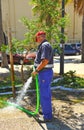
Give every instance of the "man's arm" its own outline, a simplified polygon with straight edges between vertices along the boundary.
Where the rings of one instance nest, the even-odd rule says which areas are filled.
[[[32,71],[32,74],[34,77],[37,73],[38,75],[39,70],[40,71],[48,64],[49,60],[45,59],[43,59],[39,65],[33,73]]]
[[[36,69],[37,73],[38,72],[41,70],[48,64],[49,60],[47,59],[43,59],[39,65]]]

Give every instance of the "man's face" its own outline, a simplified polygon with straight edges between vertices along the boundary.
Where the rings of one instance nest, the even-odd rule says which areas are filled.
[[[36,37],[36,42],[40,43],[46,38],[44,36],[40,35]]]
[[[40,37],[42,36],[37,36],[36,39],[37,42],[40,43],[42,38]]]

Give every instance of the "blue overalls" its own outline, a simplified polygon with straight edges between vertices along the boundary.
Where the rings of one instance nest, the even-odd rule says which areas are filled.
[[[36,67],[38,66],[42,59],[48,59],[49,61],[49,62],[45,67],[45,68],[38,73],[39,85],[40,89],[39,87],[40,91],[40,101],[41,105],[44,118],[45,119],[52,119],[52,111],[51,96],[51,91],[50,86],[53,76],[53,69],[52,71],[53,63],[53,51],[51,46],[46,40],[44,41],[39,45],[38,49],[37,54],[34,65]]]

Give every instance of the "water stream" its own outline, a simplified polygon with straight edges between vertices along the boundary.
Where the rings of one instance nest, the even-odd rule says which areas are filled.
[[[5,112],[9,113],[15,111],[16,106],[19,105],[17,106],[21,105],[21,102],[25,95],[27,91],[30,86],[30,85],[32,82],[32,77],[28,78],[26,83],[25,83],[17,97],[15,102],[14,103],[12,99],[11,98],[8,102],[12,104],[10,105],[9,105],[6,107],[2,109],[1,110],[0,108],[1,112],[5,113]]]
[[[20,103],[25,95],[27,91],[27,90],[30,86],[30,85],[32,82],[32,77],[31,77],[29,78],[28,79],[26,83],[25,83],[20,93],[17,97],[16,102],[16,104],[20,105]]]

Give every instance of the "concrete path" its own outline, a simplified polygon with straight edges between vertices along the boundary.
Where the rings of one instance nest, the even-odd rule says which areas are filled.
[[[56,118],[52,123],[38,123],[38,122],[35,118],[31,117],[23,112],[16,109],[14,110],[11,109],[11,106],[10,108],[6,109],[8,108],[1,110],[0,111],[0,130],[71,130],[71,128],[66,124],[65,124]]]
[[[78,74],[84,75],[84,63],[79,62],[81,61],[81,55],[77,56],[65,56],[64,59],[64,73],[65,73],[71,70],[74,71],[76,71],[77,75]],[[60,57],[59,56],[55,56],[54,59],[54,68],[53,69],[55,73],[59,73],[60,71]],[[1,68],[0,66],[0,73],[9,73],[9,70],[5,68]],[[21,65],[14,65],[14,69],[20,72],[21,70]],[[25,70],[28,68],[24,67],[24,71]]]
[[[76,74],[79,74],[84,75],[84,63],[81,63],[81,55],[77,56],[65,56],[64,59],[64,73],[65,73],[71,70],[72,71],[76,71]],[[55,73],[59,73],[60,71],[60,58],[61,57],[57,56],[55,57],[54,58],[54,68],[53,69]]]

